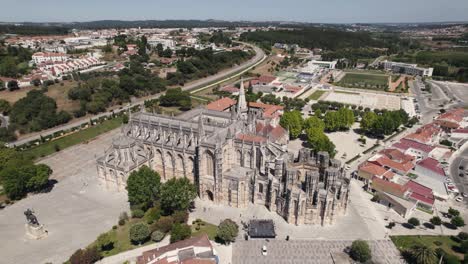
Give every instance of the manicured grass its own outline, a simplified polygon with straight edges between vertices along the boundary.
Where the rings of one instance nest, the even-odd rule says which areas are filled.
[[[402,251],[410,248],[417,244],[422,244],[434,249],[441,248],[446,252],[458,256],[459,258],[463,258],[463,255],[454,251],[453,248],[460,245],[449,236],[432,236],[424,235],[425,236],[418,235],[415,236],[392,236],[390,237],[393,242],[400,251]],[[436,243],[441,243],[440,246],[437,246]]]
[[[388,85],[388,75],[381,74],[363,73],[347,73],[338,83],[338,85],[346,87],[361,88],[371,89],[384,90]]]
[[[26,156],[30,157],[33,159],[46,156],[55,153],[57,148],[60,150],[85,142],[94,138],[101,134],[105,133],[114,129],[122,125],[122,117],[117,117],[113,119],[107,120],[102,123],[66,136],[61,138],[44,143],[38,146],[24,151]]]
[[[309,99],[314,100],[318,100],[325,92],[326,94],[326,91],[318,90],[316,91],[311,95],[310,94]]]
[[[154,243],[154,241],[150,240],[140,245],[135,245],[130,241],[129,234],[130,227],[136,224],[145,221],[142,219],[131,219],[122,226],[117,226],[117,229],[112,229],[106,233],[111,234],[112,239],[114,242],[113,248],[108,251],[102,251],[101,255],[104,257],[107,257],[118,254],[122,252],[134,249],[149,244]],[[97,244],[97,240],[90,245],[93,246]]]
[[[192,237],[197,236],[203,234],[207,234],[210,240],[215,240],[217,232],[217,226],[203,221],[200,225],[196,223],[191,226],[192,230]],[[199,228],[199,230],[197,230],[197,225]]]

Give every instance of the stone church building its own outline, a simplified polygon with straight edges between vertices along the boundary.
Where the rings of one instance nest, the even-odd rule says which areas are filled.
[[[330,158],[327,152],[314,153],[311,149],[302,149],[297,153],[288,153],[288,131],[279,125],[279,118],[282,112],[282,107],[263,104],[246,102],[243,84],[241,84],[238,102],[227,97],[211,103],[205,108],[197,108],[174,117],[142,112],[132,115],[127,125],[122,128],[121,135],[114,139],[111,145],[97,161],[98,177],[105,187],[124,191],[129,174],[145,164],[159,173],[163,182],[172,178],[186,177],[197,186],[199,198],[234,207],[246,207],[249,203],[260,204],[279,214],[288,222],[296,225],[331,224],[341,215],[345,214],[348,201],[349,185],[340,161]]]

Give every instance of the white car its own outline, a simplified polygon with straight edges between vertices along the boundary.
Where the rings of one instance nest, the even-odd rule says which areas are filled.
[[[453,181],[451,179],[447,177],[445,180],[445,182],[450,183]]]
[[[468,197],[468,194],[466,193],[462,193],[461,195],[466,198]]]
[[[459,196],[455,199],[457,202],[462,202],[463,201],[463,197]]]
[[[263,245],[262,248],[262,255],[267,256],[267,249],[266,245]]]

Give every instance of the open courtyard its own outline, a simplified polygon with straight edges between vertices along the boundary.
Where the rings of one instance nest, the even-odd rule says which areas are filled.
[[[335,90],[331,92],[325,97],[320,100],[324,101],[337,102],[345,104],[349,104],[358,106],[362,106],[363,108],[380,109],[395,110],[399,110],[401,106],[401,100],[399,96],[381,93],[377,93],[357,91],[352,91],[339,89],[335,89]]]
[[[113,136],[117,134],[120,130],[114,130],[100,136],[87,144],[81,144],[59,152],[44,159],[39,162],[49,165],[54,171],[50,178],[58,181],[50,192],[32,195],[0,211],[0,232],[4,241],[9,241],[0,247],[1,263],[62,263],[79,248],[86,246],[96,239],[98,235],[108,230],[117,223],[119,214],[128,209],[127,197],[125,193],[114,193],[106,190],[98,184],[95,160],[95,155],[100,154],[110,145]],[[48,236],[40,240],[31,240],[26,237],[25,229],[26,219],[23,213],[29,207],[36,212],[39,222],[44,225],[48,232]]]

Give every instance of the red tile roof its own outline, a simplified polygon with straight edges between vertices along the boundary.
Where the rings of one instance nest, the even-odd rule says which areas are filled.
[[[264,125],[263,123],[259,122],[258,122],[256,126],[256,130],[257,134],[261,135],[265,137],[269,137],[274,141],[275,141],[285,135],[287,135],[287,131],[282,127],[279,125],[278,125],[274,127],[268,124],[269,125]]]
[[[420,150],[427,153],[431,152],[434,148],[435,147],[431,146],[421,143],[403,138],[403,139],[400,140],[400,142],[394,144],[391,146],[405,151],[411,148],[419,150]]]
[[[259,82],[264,83],[270,83],[277,79],[277,77],[268,75],[263,75],[258,78]]]
[[[397,162],[392,160],[385,156],[381,156],[376,159],[371,161],[370,162],[386,167],[399,171],[406,173],[410,171],[414,166],[414,164],[410,161]]]
[[[453,132],[451,133],[468,133],[468,129],[455,129],[451,131]]]
[[[237,137],[237,139],[245,141],[258,143],[265,142],[267,139],[264,137],[255,135],[245,134],[238,134]]]
[[[417,163],[417,165],[423,167],[436,173],[441,176],[444,177],[446,176],[444,171],[440,163],[436,160],[432,158],[426,158]]]
[[[249,107],[255,108],[259,108],[263,109],[263,116],[269,118],[279,116],[278,110],[279,111],[284,109],[284,107],[283,106],[275,105],[271,105],[262,103],[254,102],[249,102]]]
[[[207,105],[206,106],[205,108],[209,110],[221,111],[225,111],[226,110],[237,103],[236,100],[234,100],[228,97],[224,97],[220,99],[212,102]]]
[[[407,190],[407,187],[396,183],[387,181],[388,180],[381,179],[377,177],[373,177],[372,179],[372,183],[371,184],[373,189],[378,190],[376,191],[386,192],[399,197],[403,197]]]
[[[418,183],[411,180],[404,185],[411,192],[410,197],[416,200],[423,202],[427,204],[433,205],[435,200],[432,189]]]
[[[437,135],[441,130],[436,124],[432,123],[430,123],[420,128],[414,133],[408,135],[404,138],[408,139],[422,143],[429,143],[431,142],[433,137]]]
[[[221,91],[232,93],[238,93],[240,89],[234,86],[225,86],[221,88],[220,91]]]
[[[443,114],[438,117],[437,120],[453,121],[454,122],[458,123],[462,121],[465,113],[465,110],[462,108],[457,108],[459,109],[454,109]]]
[[[408,161],[413,161],[414,159],[414,157],[410,155],[407,155],[400,151],[401,150],[396,149],[388,148],[390,149],[385,149],[379,152],[380,153],[386,156],[392,160],[399,162]]]

